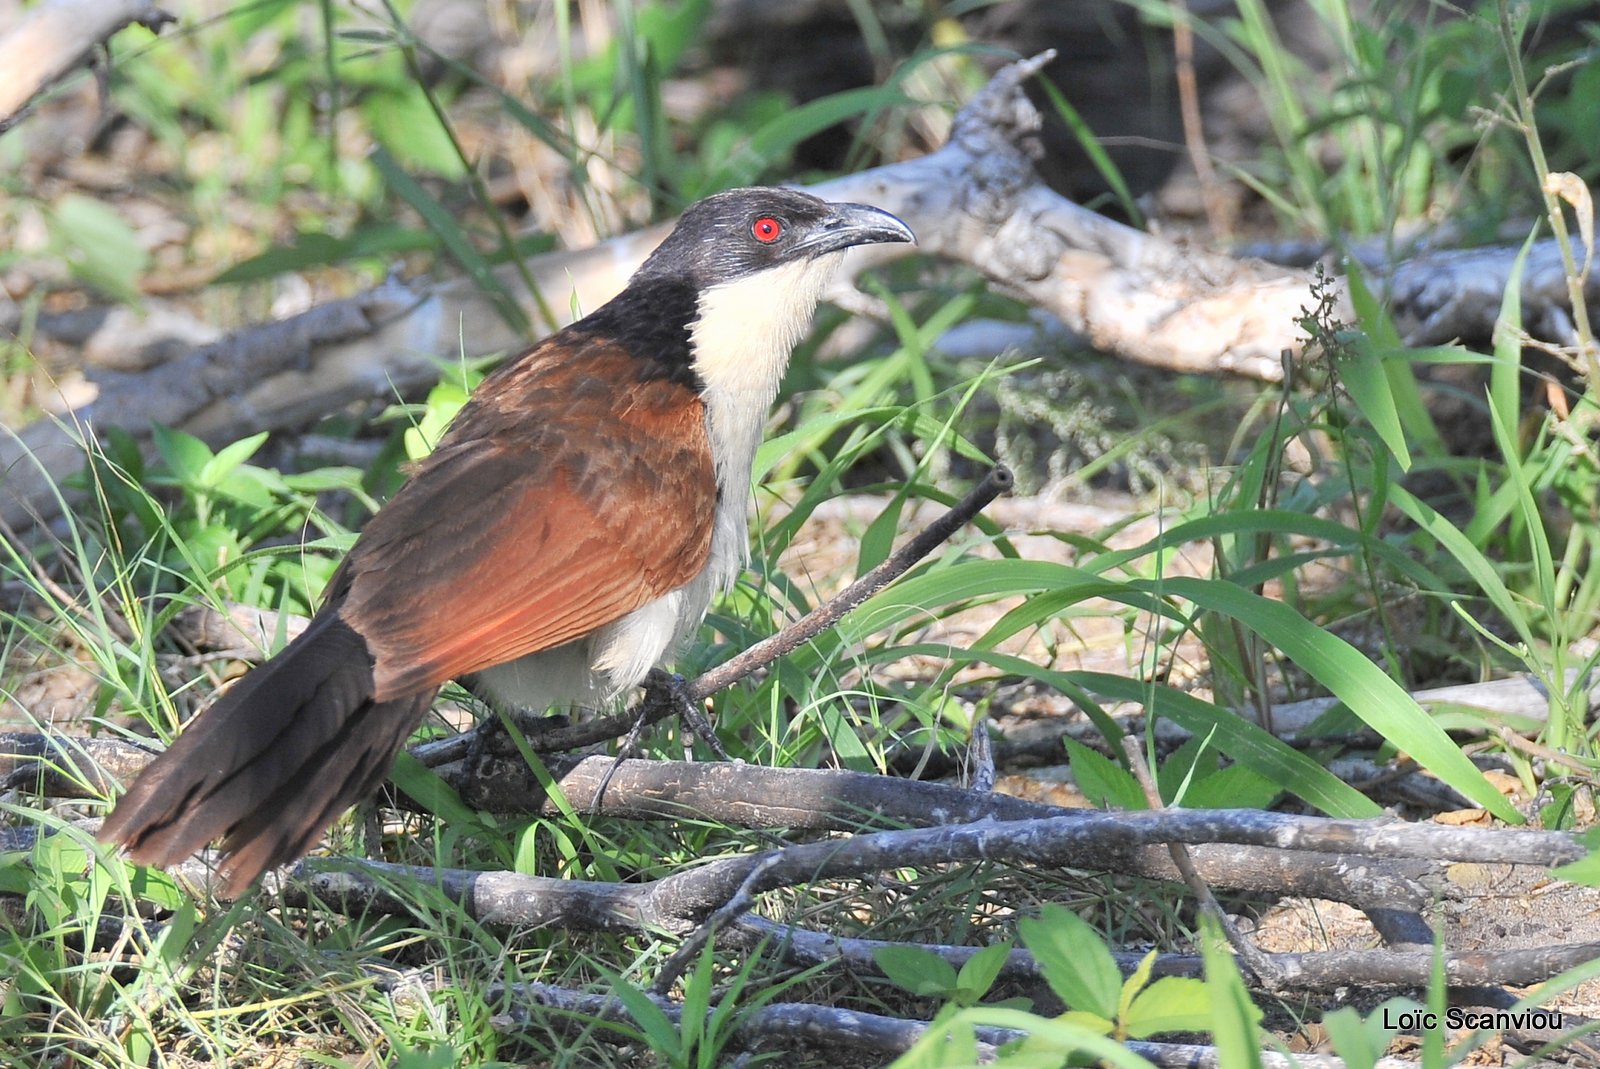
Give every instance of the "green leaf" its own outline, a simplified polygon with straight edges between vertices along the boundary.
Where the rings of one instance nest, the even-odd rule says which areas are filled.
[[[49,218],[53,235],[68,265],[75,275],[123,302],[137,304],[140,298],[138,280],[149,264],[149,255],[134,232],[114,209],[99,201],[75,193],[60,198],[52,207]]]
[[[1108,1020],[1114,1018],[1122,985],[1122,978],[1114,959],[1100,936],[1090,925],[1068,909],[1054,904],[1046,904],[1038,918],[1024,918],[1018,922],[1018,932],[1024,944],[1035,957],[1048,984],[1069,1008],[1089,1012]]]
[[[1219,770],[1203,778],[1192,781],[1182,800],[1183,807],[1197,809],[1264,809],[1270,806],[1284,790],[1276,781],[1240,764],[1235,764]]]
[[[975,1001],[987,994],[1007,962],[1012,946],[1011,941],[1005,941],[980,948],[962,965],[956,978],[956,985],[970,1001]]]
[[[621,1001],[628,1014],[638,1024],[650,1046],[657,1055],[670,1059],[681,1059],[685,1053],[679,1029],[653,999],[625,978],[601,966],[597,966],[608,981],[609,992]]]
[[[747,184],[759,178],[773,165],[782,162],[793,148],[808,138],[848,119],[887,107],[910,103],[909,98],[887,87],[869,87],[842,91],[813,100],[794,108],[758,129],[745,145],[738,149],[707,182],[708,189],[722,189]]]
[[[924,948],[911,946],[887,946],[874,949],[873,958],[889,981],[918,997],[947,997],[955,991],[958,985],[958,976],[955,968],[937,954]]]
[[[442,821],[459,829],[490,834],[495,830],[478,812],[466,804],[450,784],[406,751],[400,751],[389,777],[396,787]]]
[[[1502,297],[1501,305],[1493,330],[1493,361],[1490,380],[1489,397],[1493,409],[1514,419],[1520,411],[1520,379],[1522,372],[1522,345],[1521,286],[1527,258],[1540,229],[1534,226],[1513,262]]]
[[[1133,1001],[1149,982],[1158,953],[1153,949],[1146,953],[1134,970],[1122,984],[1117,1010],[1117,1021],[1125,1020],[1131,1008]]]
[[[1591,886],[1600,887],[1600,851],[1595,851],[1576,861],[1551,869],[1550,873],[1553,877],[1575,883]]]
[[[268,438],[268,432],[263,431],[223,447],[202,466],[197,475],[197,482],[203,487],[214,488],[254,455]]]
[[[1397,484],[1391,488],[1391,502],[1445,549],[1468,574],[1495,608],[1515,630],[1523,645],[1533,649],[1537,644],[1525,610],[1505,585],[1496,568],[1476,542],[1428,505]]]
[[[1327,1032],[1333,1050],[1349,1069],[1373,1069],[1388,1047],[1399,1028],[1386,1028],[1383,1022],[1391,1012],[1411,1011],[1417,1009],[1415,1001],[1407,999],[1396,998],[1385,1001],[1364,1019],[1353,1007],[1342,1007],[1323,1016],[1322,1022]]]
[[[1074,781],[1086,798],[1095,806],[1102,809],[1133,810],[1147,809],[1148,805],[1141,787],[1132,773],[1114,761],[1072,739],[1064,739]]]
[[[986,663],[1002,671],[1038,681],[1068,693],[1084,691],[1121,701],[1151,702],[1150,716],[1163,716],[1196,735],[1209,737],[1218,751],[1276,783],[1328,815],[1360,819],[1379,815],[1381,808],[1306,755],[1286,745],[1256,725],[1220,707],[1170,687],[1156,686],[1123,676],[1090,672],[1064,672],[1042,668],[1030,660],[986,650],[952,650],[948,645],[916,644],[870,650],[865,659],[874,662],[920,655],[946,657],[959,664]]]
[[[201,475],[213,459],[213,454],[203,441],[184,432],[158,424],[152,427],[152,438],[157,451],[166,464],[173,477],[182,485],[196,487],[202,485]]]
[[[1362,415],[1377,433],[1403,472],[1410,469],[1412,461],[1388,378],[1385,361],[1367,336],[1361,335],[1351,341],[1348,347],[1351,355],[1339,363],[1339,380],[1346,389]]]
[[[383,176],[390,190],[410,204],[423,218],[429,229],[444,245],[451,257],[465,270],[481,293],[489,299],[504,322],[522,337],[531,334],[531,325],[527,314],[495,272],[486,257],[480,253],[454,214],[443,206],[384,149],[379,147],[372,154],[372,163]]]
[[[328,266],[366,257],[390,257],[396,254],[433,248],[437,240],[428,232],[391,223],[362,227],[343,239],[317,231],[300,233],[289,244],[277,246],[234,264],[213,278],[212,284],[230,284],[261,280],[314,267]]]
[[[361,105],[361,110],[375,136],[389,153],[410,166],[424,169],[443,178],[458,179],[465,177],[466,171],[448,133],[441,124],[421,85],[414,82],[403,82],[387,88],[369,90]]]
[[[1087,156],[1097,172],[1107,184],[1132,226],[1138,229],[1145,229],[1144,217],[1138,202],[1131,193],[1121,172],[1089,125],[1050,79],[1040,76],[1037,81],[1059,117]]]
[[[1135,997],[1121,1023],[1127,1034],[1135,1039],[1142,1039],[1159,1033],[1204,1031],[1210,1023],[1214,1011],[1209,991],[1204,981],[1196,978],[1169,977],[1157,979]]]

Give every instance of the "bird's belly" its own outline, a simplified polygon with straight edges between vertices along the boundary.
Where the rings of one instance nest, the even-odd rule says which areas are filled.
[[[580,639],[480,671],[476,675],[477,686],[506,707],[540,711],[552,707],[600,708],[607,705],[641,682],[653,667],[672,654],[703,617],[708,598],[699,600],[698,606],[687,605],[702,584],[696,581],[652,601]]]

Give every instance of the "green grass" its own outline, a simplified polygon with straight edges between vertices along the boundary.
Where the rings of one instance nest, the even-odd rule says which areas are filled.
[[[1352,275],[1354,322],[1336,322],[1331,299],[1306,309],[1314,356],[1283,389],[1126,373],[1050,351],[952,369],[935,350],[944,331],[979,316],[1019,319],[1025,311],[962,273],[901,265],[870,282],[891,318],[842,362],[816,356],[842,317],[827,310],[796,360],[757,467],[760,509],[751,572],[716,607],[681,670],[708,668],[778,629],[888,554],[911,507],[948,501],[1001,450],[1036,484],[1083,499],[1113,488],[1130,515],[1106,532],[1043,532],[1074,551],[1071,564],[1034,560],[985,520],[763,677],[714,698],[718,734],[735,756],[763,764],[885,770],[905,751],[961,752],[1005,685],[1025,681],[1068,696],[1100,726],[1112,757],[1074,743],[1073,772],[1092,800],[1143,805],[1106,708],[1130,702],[1193,733],[1193,743],[1158,756],[1156,782],[1166,804],[1292,805],[1357,817],[1378,807],[1325,770],[1339,744],[1290,748],[1237,712],[1316,692],[1343,701],[1329,722],[1363,724],[1500,818],[1571,827],[1592,775],[1552,780],[1519,749],[1504,754],[1541,806],[1518,815],[1461,753],[1463,734],[1495,745],[1495,725],[1435,718],[1405,695],[1430,683],[1530,671],[1552,696],[1541,741],[1593,769],[1595,729],[1570,671],[1588,672],[1600,583],[1592,332],[1580,322],[1565,384],[1570,420],[1537,406],[1547,374],[1527,358],[1514,291],[1488,350],[1406,348],[1375,284]],[[772,895],[772,910],[845,935],[1034,947],[1072,1016],[1055,1020],[1010,1002],[991,972],[998,950],[957,971],[903,955],[875,975],[804,973],[712,943],[673,986],[681,1024],[642,996],[677,945],[670,939],[497,928],[472,921],[422,883],[402,887],[410,916],[345,918],[333,910],[215,903],[95,848],[82,824],[100,805],[9,794],[4,824],[41,833],[0,860],[0,1061],[85,1066],[220,1064],[394,1065],[610,1064],[725,1065],[736,1022],[768,1001],[802,999],[889,1013],[939,1014],[939,1028],[902,1065],[968,1062],[976,1027],[1024,1028],[1034,1036],[1017,1060],[1090,1049],[1117,1065],[1144,1064],[1114,1042],[1171,1017],[1210,1033],[1232,1065],[1255,1057],[1260,1013],[1230,963],[1170,890],[992,866],[937,868]],[[169,167],[135,175],[131,194],[186,223],[181,259],[227,281],[193,296],[202,313],[227,321],[260,319],[287,272],[337,294],[371,283],[397,258],[476,279],[509,324],[529,331],[548,311],[518,307],[490,268],[533,250],[631,228],[728,184],[791,178],[795,146],[834,121],[856,120],[859,165],[891,157],[913,122],[936,127],[960,101],[929,94],[980,80],[973,51],[931,5],[920,42],[889,34],[871,4],[851,6],[886,82],[807,103],[757,96],[687,121],[663,105],[667,80],[690,75],[710,4],[638,0],[613,6],[622,33],[603,49],[582,50],[566,4],[550,15],[556,61],[511,92],[456,64],[433,82],[402,3],[369,18],[342,4],[246,4],[155,41],[131,31],[115,52],[111,96]],[[479,372],[456,369],[427,396],[325,423],[324,432],[384,436],[374,467],[278,470],[260,436],[213,448],[179,431],[157,431],[152,455],[114,434],[69,488],[83,495],[54,540],[0,541],[0,702],[15,713],[38,653],[81,663],[94,682],[89,716],[63,730],[166,739],[207,700],[226,668],[176,646],[168,624],[184,606],[234,601],[305,614],[357,529],[440,431]],[[1282,48],[1261,4],[1198,30],[1251,80],[1273,132],[1260,157],[1233,168],[1280,227],[1338,244],[1446,219],[1474,234],[1529,212],[1580,236],[1581,225],[1540,189],[1545,172],[1569,170],[1592,187],[1593,70],[1578,45],[1539,51],[1520,10],[1485,1],[1454,17],[1390,7],[1360,21],[1336,0],[1311,5],[1336,61],[1316,77]],[[405,863],[639,881],[769,845],[768,835],[702,820],[663,824],[481,816],[437,790],[432,813],[343,819],[330,848]],[[34,211],[58,290],[132,303],[171,260],[147,253],[129,221],[90,193],[42,191],[0,174],[0,224],[8,233]],[[1207,952],[1205,994],[1105,971],[1105,930]],[[631,1024],[578,1018],[509,1029],[509,985],[532,980],[620,994]],[[1430,364],[1485,367],[1473,404],[1492,446],[1458,455],[1431,413]],[[521,235],[494,192],[512,159],[542,158],[561,180],[550,234]],[[825,572],[794,552],[831,498],[870,491],[882,502]],[[1064,665],[1077,632],[1109,619],[1121,631],[1127,673]],[[52,294],[43,287],[25,303],[23,329],[0,349],[0,386],[37,370],[31,325]],[[1355,1064],[1387,1041],[1369,1018],[1342,1010],[1325,1018],[1339,1052]],[[22,389],[0,395],[4,426],[35,416]],[[649,753],[676,756],[683,739],[669,726],[646,735]],[[1137,5],[1158,26],[1180,16],[1165,2]],[[1208,548],[1209,570],[1184,570],[1193,546]],[[1160,527],[1130,544],[1125,531],[1155,515]],[[1191,657],[1204,669],[1197,686],[1178,679]]]

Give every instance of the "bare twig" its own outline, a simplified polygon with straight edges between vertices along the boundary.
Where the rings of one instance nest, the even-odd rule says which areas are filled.
[[[652,990],[658,994],[667,994],[678,978],[712,938],[756,905],[756,887],[765,876],[767,871],[777,863],[778,855],[772,854],[752,868],[749,873],[728,901],[701,924],[664,963],[652,985]]]
[[[689,683],[687,693],[702,700],[778,660],[836,625],[846,615],[882,589],[955,534],[995,498],[1010,489],[1015,479],[1005,466],[995,466],[981,482],[951,508],[840,593],[777,634],[758,643]]]

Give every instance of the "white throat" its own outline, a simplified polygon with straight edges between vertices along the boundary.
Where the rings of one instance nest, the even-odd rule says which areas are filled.
[[[747,516],[753,460],[770,410],[793,350],[808,328],[821,295],[843,258],[843,251],[784,264],[701,292],[698,302],[699,315],[690,328],[695,371],[703,384],[707,426],[720,491],[708,572],[714,588],[725,588],[737,574],[747,554]]]

